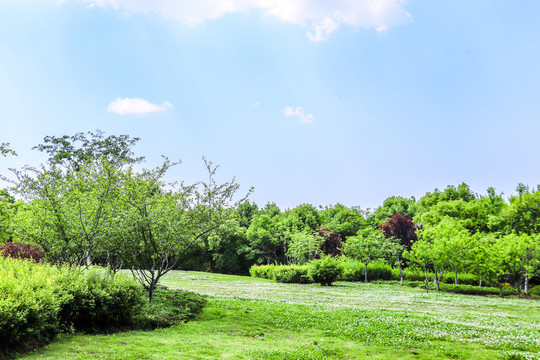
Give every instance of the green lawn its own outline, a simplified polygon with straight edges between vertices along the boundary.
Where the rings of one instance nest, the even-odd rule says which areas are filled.
[[[432,292],[428,294],[418,289],[397,286],[354,283],[339,283],[329,288],[313,285],[280,284],[254,278],[192,272],[172,272],[161,283],[170,287],[186,289],[210,295],[209,304],[200,318],[195,321],[171,328],[147,332],[129,332],[112,335],[66,337],[25,358],[78,359],[388,359],[540,359],[540,301],[509,298],[481,297]]]

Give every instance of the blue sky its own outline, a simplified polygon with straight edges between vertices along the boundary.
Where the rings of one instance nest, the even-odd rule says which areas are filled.
[[[171,180],[195,181],[203,176],[202,155],[220,165],[221,180],[235,176],[244,189],[256,187],[251,199],[262,205],[270,201],[284,208],[304,203],[323,205],[339,202],[369,208],[378,207],[389,195],[421,197],[425,192],[464,182],[481,194],[490,185],[510,196],[519,181],[535,187],[540,181],[540,1],[490,1],[308,0],[289,1],[273,0],[61,0],[0,0],[0,142],[9,142],[20,156],[0,158],[0,173],[7,174],[7,168],[43,162],[43,156],[30,148],[40,143],[44,137],[100,129],[110,134],[125,134],[142,139],[135,150],[146,157],[148,166],[158,165],[162,154],[184,162],[169,174]]]

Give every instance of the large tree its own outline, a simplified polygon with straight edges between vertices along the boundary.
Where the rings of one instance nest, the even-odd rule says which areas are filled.
[[[239,202],[243,202],[245,198],[235,201],[234,199],[239,186],[234,179],[221,184],[217,183],[215,177],[217,166],[203,158],[208,172],[208,180],[189,185],[166,184],[163,180],[165,174],[170,167],[178,164],[166,160],[162,166],[137,173],[131,169],[124,174],[122,197],[123,211],[118,218],[119,231],[116,237],[124,250],[122,254],[133,275],[146,288],[150,301],[161,278],[171,270],[181,265],[185,261],[188,250],[234,217],[233,209],[237,207]]]
[[[134,158],[131,149],[138,139],[130,139],[128,135],[104,137],[103,132],[99,132],[86,134],[78,133],[72,136],[54,137],[46,137],[44,143],[34,147],[40,151],[47,152],[49,159],[38,167],[25,166],[20,170],[13,170],[16,179],[12,180],[13,190],[28,200],[33,208],[26,215],[23,222],[26,236],[43,247],[50,261],[81,265],[89,262],[97,255],[105,250],[103,246],[110,236],[111,226],[110,222],[114,215],[120,188],[119,175],[127,165],[140,161],[142,158]]]

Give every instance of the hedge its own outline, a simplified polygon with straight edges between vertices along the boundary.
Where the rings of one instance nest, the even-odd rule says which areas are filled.
[[[309,275],[309,265],[255,265],[250,268],[250,275],[254,277],[272,280],[284,283],[312,283],[313,281]]]

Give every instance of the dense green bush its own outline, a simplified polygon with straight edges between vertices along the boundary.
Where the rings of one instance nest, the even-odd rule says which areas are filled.
[[[67,300],[67,294],[54,286],[54,282],[63,272],[54,268],[35,264],[29,261],[4,259],[0,256],[0,354],[11,348],[23,345],[30,347],[48,341],[58,333],[60,322],[58,315],[62,304]]]
[[[133,320],[140,312],[146,302],[144,289],[132,279],[122,274],[113,275],[102,269],[94,269],[87,271],[75,267],[58,279],[57,283],[61,289],[69,294],[67,301],[63,303],[59,314],[64,326],[81,331],[90,332],[109,331],[124,327],[133,325]]]
[[[273,272],[273,277],[277,282],[286,283],[298,283],[303,284],[310,283],[314,282],[309,274],[309,265],[289,265],[291,266],[274,267]]]
[[[333,282],[337,281],[341,273],[341,264],[335,258],[330,256],[326,256],[319,260],[315,260],[310,263],[309,274],[313,279],[316,282],[324,286],[331,286]]]
[[[365,268],[363,263],[357,260],[345,258],[341,258],[339,261],[342,267],[342,271],[341,280],[346,281],[364,281],[365,277]],[[370,263],[368,266],[368,279],[373,280],[391,280],[395,279],[394,275],[393,270],[390,265],[384,263],[380,263]]]
[[[145,301],[144,290],[132,279],[119,275],[113,276],[102,270],[84,271],[78,268],[56,267],[44,264],[39,264],[26,260],[15,260],[0,257],[0,340],[0,355],[13,349],[26,348],[45,343],[53,338],[61,331],[83,330],[88,331],[104,331],[118,327],[131,326],[136,315],[138,315]]]
[[[529,290],[529,295],[538,296],[540,296],[540,285],[534,287],[530,289]]]
[[[261,265],[259,266],[255,265],[250,268],[250,273],[252,277],[262,278],[284,283],[299,283],[304,284],[313,282],[309,273],[309,265]]]
[[[249,271],[251,276],[257,278],[267,279],[271,280],[275,280],[273,276],[273,272],[275,267],[277,266],[274,265],[253,265],[250,269]]]

